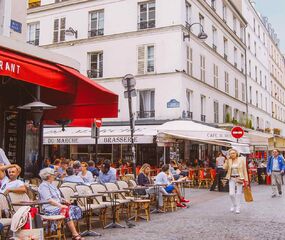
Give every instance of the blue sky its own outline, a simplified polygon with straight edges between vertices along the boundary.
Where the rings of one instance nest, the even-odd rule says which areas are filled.
[[[269,21],[272,25],[280,40],[280,47],[281,51],[285,54],[285,29],[284,31],[285,16],[284,11],[285,13],[285,1],[283,0],[254,0],[256,4],[256,8],[263,16],[267,16],[269,20]]]

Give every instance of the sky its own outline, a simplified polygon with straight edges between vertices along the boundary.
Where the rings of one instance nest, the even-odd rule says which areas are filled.
[[[284,28],[285,20],[285,13],[284,15],[285,9],[285,0],[253,0],[256,4],[256,8],[263,16],[267,16],[269,20],[269,21],[277,34],[277,35],[280,40],[280,45],[281,53],[282,51],[285,55],[285,32]]]

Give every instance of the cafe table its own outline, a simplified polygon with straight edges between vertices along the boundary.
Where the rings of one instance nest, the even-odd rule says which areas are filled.
[[[120,203],[116,200],[118,200],[118,194],[120,194],[125,193],[130,191],[127,190],[105,190],[107,191],[97,192],[100,194],[107,194],[109,195],[112,209],[112,222],[106,226],[105,225],[104,229],[111,228],[126,228],[120,224],[116,222],[117,204]]]
[[[185,197],[185,185],[190,183],[193,181],[189,180],[184,179],[186,180],[182,180],[178,181],[180,180],[172,181],[172,183],[173,183],[179,188],[182,196]]]
[[[93,236],[93,237],[97,236],[101,236],[101,234],[91,230],[91,223],[92,209],[92,205],[94,198],[102,196],[102,194],[80,194],[76,195],[70,197],[73,199],[80,199],[83,203],[86,208],[86,214],[87,230],[81,233],[81,236]]]
[[[48,201],[36,200],[33,200],[29,201],[19,201],[11,203],[14,206],[29,206],[31,207],[40,206],[44,204],[48,204],[50,202]]]

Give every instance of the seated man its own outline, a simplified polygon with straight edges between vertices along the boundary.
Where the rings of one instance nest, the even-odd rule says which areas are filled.
[[[108,183],[115,183],[117,181],[116,174],[116,169],[110,167],[110,160],[105,160],[103,164],[101,165],[101,169],[99,173],[99,178],[98,176],[99,181],[101,184]]]
[[[99,172],[98,168],[95,167],[95,162],[92,160],[91,159],[88,163],[88,171],[90,171],[93,175],[94,176],[98,177],[99,176]]]
[[[68,167],[66,170],[66,172],[67,176],[62,180],[65,182],[79,183],[83,183],[84,185],[84,180],[79,176],[74,174],[74,169],[72,167]]]
[[[189,200],[187,200],[183,197],[182,197],[180,192],[177,186],[176,186],[172,184],[171,183],[168,178],[169,166],[170,165],[166,164],[162,166],[161,171],[156,177],[155,184],[164,184],[166,185],[165,190],[168,194],[169,193],[175,192],[178,196],[179,200],[180,201],[176,203],[177,207],[180,207],[185,208],[186,206],[181,203],[189,203]]]
[[[15,165],[9,167],[8,172],[9,180],[3,184],[1,186],[0,193],[8,194],[9,192],[18,193],[27,193],[27,190],[23,181],[17,179],[21,172],[21,170],[20,166],[19,166],[15,164]]]

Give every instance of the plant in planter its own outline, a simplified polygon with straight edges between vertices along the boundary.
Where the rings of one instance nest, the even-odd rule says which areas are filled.
[[[274,134],[279,135],[280,135],[281,131],[282,130],[278,128],[274,128],[273,131]]]
[[[225,122],[228,123],[232,122],[230,113],[226,113]]]
[[[271,133],[271,128],[265,128],[265,132],[267,133]]]

